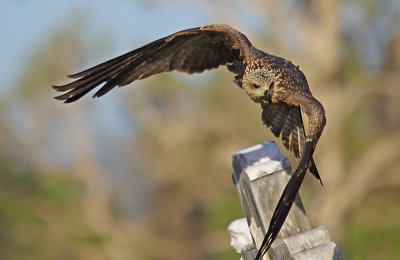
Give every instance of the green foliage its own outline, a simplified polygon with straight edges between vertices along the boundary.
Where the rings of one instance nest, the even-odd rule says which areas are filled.
[[[79,202],[80,190],[78,183],[69,178],[55,174],[45,175],[39,174],[22,161],[9,162],[0,160],[0,259],[80,259],[80,249],[86,245],[99,246],[100,238],[88,228],[83,218],[82,209]]]
[[[369,120],[369,118],[359,113],[361,111],[356,111],[353,113],[348,114],[346,118],[344,119],[342,128],[343,134],[343,153],[345,154],[344,158],[346,158],[347,163],[350,163],[361,153],[366,150],[373,135],[372,129],[374,126]]]
[[[353,210],[357,213],[352,217],[350,216],[346,234],[344,240],[343,249],[347,258],[352,259],[397,259],[400,254],[400,248],[397,246],[400,239],[400,208],[396,200],[400,194],[399,190],[393,189],[386,189],[372,194],[365,198],[363,202],[359,207]]]

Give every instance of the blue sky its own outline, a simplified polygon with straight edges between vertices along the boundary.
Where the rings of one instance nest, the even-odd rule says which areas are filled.
[[[152,5],[126,0],[113,1],[99,0],[94,1],[66,0],[61,1],[41,0],[3,0],[0,12],[0,32],[2,36],[2,50],[0,62],[0,68],[3,82],[7,82],[8,87],[14,83],[27,58],[35,51],[58,26],[69,21],[73,16],[84,15],[88,25],[88,29],[100,35],[112,35],[112,51],[104,57],[109,57],[126,52],[134,48],[136,44],[142,44],[168,34],[185,27],[197,26],[203,24],[208,20],[212,20],[202,8],[193,10],[191,6],[177,3],[173,4]]]

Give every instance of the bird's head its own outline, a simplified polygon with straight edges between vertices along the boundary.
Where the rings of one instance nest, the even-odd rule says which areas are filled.
[[[268,71],[262,68],[254,69],[250,69],[246,71],[243,77],[242,84],[243,89],[254,102],[260,103],[265,102],[270,103],[275,83],[275,78],[270,71]]]

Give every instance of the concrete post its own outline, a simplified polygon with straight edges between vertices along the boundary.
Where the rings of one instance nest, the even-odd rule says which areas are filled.
[[[270,220],[281,195],[291,175],[290,162],[281,152],[275,142],[266,142],[238,152],[233,155],[233,181],[239,195],[240,201],[245,213],[248,225],[256,247],[259,248],[262,242],[269,225]],[[340,254],[336,246],[330,239],[328,232],[322,227],[313,230],[312,231],[299,196],[297,195],[295,202],[276,240],[269,251],[269,256],[264,257],[264,259],[326,259],[325,256],[330,255],[335,256],[334,251]],[[253,254],[258,251],[250,246],[243,249],[243,259],[254,259]],[[312,250],[316,258],[302,258],[307,250]]]

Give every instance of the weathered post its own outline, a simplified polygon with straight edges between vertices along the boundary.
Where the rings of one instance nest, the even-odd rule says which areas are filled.
[[[275,142],[266,142],[238,152],[233,155],[233,181],[239,195],[240,201],[244,210],[251,234],[256,247],[259,248],[262,242],[269,225],[270,220],[280,197],[291,175],[290,162],[281,152]],[[277,239],[273,244],[268,254],[264,259],[342,259],[340,252],[334,242],[332,242],[326,229],[322,227],[312,229],[312,231],[299,196],[297,195],[295,202],[279,234]],[[242,252],[243,259],[254,259],[256,250],[254,246],[248,245]]]

